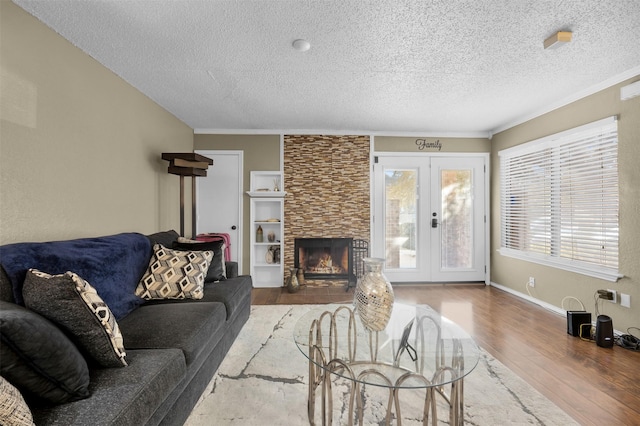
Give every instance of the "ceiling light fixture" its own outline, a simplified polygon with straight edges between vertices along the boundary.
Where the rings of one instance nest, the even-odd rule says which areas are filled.
[[[300,52],[305,52],[309,50],[311,46],[309,42],[303,39],[296,39],[292,44],[293,48]]]
[[[572,32],[564,31],[560,31],[548,38],[544,42],[544,49],[555,49],[571,41],[572,37]]]

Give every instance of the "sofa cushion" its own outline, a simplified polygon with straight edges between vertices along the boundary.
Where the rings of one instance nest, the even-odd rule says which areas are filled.
[[[180,238],[173,244],[173,248],[179,250],[195,250],[202,251],[207,250],[213,252],[213,258],[211,262],[205,278],[205,282],[215,282],[227,279],[226,272],[226,265],[224,257],[224,248],[225,246],[223,241],[202,242],[200,241]]]
[[[252,280],[250,275],[244,275],[224,281],[216,283],[209,283],[205,284],[204,297],[201,301],[212,302],[219,302],[224,303],[227,311],[227,319],[234,315],[240,306],[247,301],[244,300],[251,297]]]
[[[186,371],[184,356],[179,349],[129,351],[127,356],[129,361],[129,367],[123,368],[92,369],[91,374],[91,383],[89,387],[91,398],[52,407],[38,406],[31,406],[33,416],[37,425],[45,424],[66,425],[145,425],[157,409],[163,405],[168,397],[184,378]]]
[[[0,301],[0,335],[1,339],[0,350],[0,373],[23,393],[26,397],[39,399],[53,403],[62,403],[89,397],[89,371],[85,360],[74,344],[50,321],[34,312],[12,303]]]
[[[52,275],[33,269],[27,273],[23,289],[23,295],[26,307],[39,313],[60,326],[76,343],[80,348],[101,366],[106,367],[122,367],[127,365],[122,338],[117,322],[109,308],[99,296],[94,288],[88,282],[71,271],[61,275]]]
[[[111,236],[42,243],[19,243],[0,246],[0,261],[12,283],[15,302],[23,306],[22,287],[27,271],[32,268],[54,274],[61,274],[67,271],[73,271],[91,283],[101,297],[110,308],[118,320],[145,302],[134,294],[135,288],[147,268],[151,254],[151,247],[148,238],[141,234],[133,233],[126,233]]]
[[[0,424],[4,425],[21,426],[33,426],[33,420],[31,412],[20,392],[3,377],[0,376]]]
[[[228,320],[233,317],[241,306],[251,300],[252,279],[250,275],[243,275],[220,282],[210,283],[205,283],[203,298],[198,300],[189,299],[181,300],[180,303],[220,302],[224,304],[226,309],[226,319]],[[176,301],[170,300],[155,300],[147,302],[147,305],[164,304],[174,303]]]
[[[153,304],[140,307],[121,321],[120,325],[124,338],[124,343],[127,350],[138,349],[176,348],[182,349],[188,366],[198,358],[202,352],[211,350],[211,340],[224,333],[224,327],[226,316],[226,309],[222,303],[206,303],[200,302],[186,303],[182,301],[175,301],[171,303]]]

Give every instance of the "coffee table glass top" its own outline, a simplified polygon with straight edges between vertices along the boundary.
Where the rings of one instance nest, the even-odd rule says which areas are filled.
[[[479,360],[479,348],[470,335],[459,326],[441,315],[427,305],[412,305],[395,303],[389,323],[382,332],[370,332],[364,327],[352,305],[326,305],[307,313],[297,321],[294,331],[294,339],[301,352],[318,368],[353,381],[376,386],[399,388],[423,388],[440,386],[460,380],[474,369]]]

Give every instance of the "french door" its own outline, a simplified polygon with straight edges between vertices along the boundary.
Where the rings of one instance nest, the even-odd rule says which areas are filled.
[[[487,265],[488,239],[487,209],[488,202],[487,191],[488,185],[486,167],[488,155],[469,155],[461,156],[378,156],[374,168],[374,229],[372,255],[385,258],[385,275],[393,282],[451,282],[488,281]]]

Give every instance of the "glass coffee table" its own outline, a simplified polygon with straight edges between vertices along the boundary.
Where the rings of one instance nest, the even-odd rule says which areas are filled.
[[[309,360],[308,416],[311,426],[316,423],[316,398],[321,398],[321,420],[323,425],[332,424],[334,415],[333,400],[336,389],[346,397],[343,409],[348,417],[346,421],[350,426],[355,422],[362,425],[373,394],[383,397],[378,404],[387,425],[393,420],[400,426],[404,415],[411,412],[411,420],[422,417],[422,424],[437,424],[439,411],[446,408],[450,426],[464,423],[464,377],[474,369],[479,360],[479,348],[471,337],[461,327],[439,314],[427,305],[411,305],[395,303],[389,323],[383,331],[369,332],[362,324],[353,305],[327,305],[309,312],[297,321],[294,331],[294,339],[299,349]],[[348,391],[343,387],[346,382]]]

